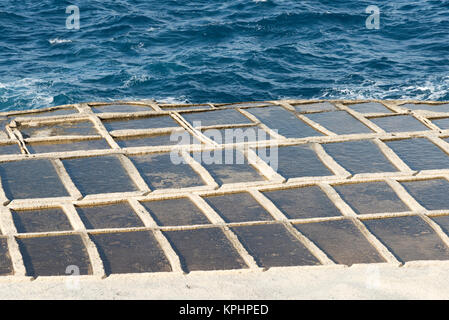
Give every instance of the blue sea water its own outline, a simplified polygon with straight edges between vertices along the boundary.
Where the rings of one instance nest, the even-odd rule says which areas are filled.
[[[161,101],[188,102],[230,102],[287,98],[360,98],[449,100],[449,0],[394,1],[318,0],[303,1],[283,0],[176,1],[170,0],[75,0],[71,1],[49,0],[1,0],[0,5],[0,110],[38,108],[76,102],[122,99],[155,99]],[[80,11],[80,30],[66,29],[66,8],[70,5],[77,5]],[[369,14],[364,11],[371,4],[380,8],[380,29],[367,29],[365,22]]]

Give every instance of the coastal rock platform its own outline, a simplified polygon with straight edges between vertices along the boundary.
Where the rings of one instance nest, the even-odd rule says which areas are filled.
[[[0,298],[285,298],[392,298],[449,297],[449,289],[442,276],[449,266],[449,103],[432,101],[354,100],[288,100],[218,104],[172,104],[143,101],[91,102],[41,109],[0,113]]]

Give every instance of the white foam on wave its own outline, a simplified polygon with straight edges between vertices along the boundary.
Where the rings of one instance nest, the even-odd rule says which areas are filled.
[[[152,78],[148,75],[146,74],[143,74],[139,75],[132,75],[129,79],[125,80],[122,86],[122,88],[128,88],[134,85],[135,84],[141,83],[147,81]]]
[[[73,41],[68,39],[63,39],[56,38],[48,40],[51,45],[55,44],[70,43]]]
[[[414,86],[410,86],[404,87],[405,91],[409,91],[416,92],[416,100],[439,100],[443,98],[448,95],[449,91],[449,75],[437,83],[428,80],[423,83],[425,84]]]
[[[363,100],[372,99],[388,99],[413,100],[448,100],[449,88],[449,75],[443,78],[426,79],[421,82],[412,84],[408,83],[407,85],[391,86],[387,83],[382,81],[371,81],[373,80],[364,81],[360,86],[346,87],[336,87],[325,91],[321,98],[328,99],[359,99]],[[386,85],[389,88],[385,89]]]
[[[180,97],[168,97],[157,99],[156,99],[159,103],[174,104],[185,104],[189,103],[189,101],[186,97],[182,96]]]
[[[24,78],[22,79],[14,80],[7,82],[0,82],[0,87],[1,91],[0,102],[8,104],[8,109],[30,109],[48,107],[53,103],[54,97],[50,90],[52,84],[44,80],[32,78]],[[28,101],[25,103],[22,101]],[[7,102],[13,102],[11,104]]]

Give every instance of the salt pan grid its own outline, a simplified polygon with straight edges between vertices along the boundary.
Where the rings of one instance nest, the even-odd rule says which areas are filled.
[[[449,187],[449,130],[444,122],[449,116],[448,104],[443,102],[393,101],[319,101],[291,100],[218,104],[165,104],[150,100],[105,103],[99,102],[59,106],[47,109],[0,113],[2,124],[0,139],[0,276],[7,279],[65,276],[69,266],[77,266],[80,275],[104,277],[117,274],[247,270],[258,272],[274,267],[382,263],[400,265],[411,260],[449,260],[449,203],[445,196]],[[244,165],[203,164],[197,156],[222,151],[242,154]],[[244,131],[249,128],[261,130],[254,138],[220,140],[207,129],[223,134],[231,128]],[[277,168],[262,151],[276,149],[279,161]],[[189,141],[171,140],[172,135],[186,132]],[[171,162],[170,154],[175,154],[184,162],[177,167]]]

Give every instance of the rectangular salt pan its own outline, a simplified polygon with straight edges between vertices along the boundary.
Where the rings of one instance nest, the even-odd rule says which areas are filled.
[[[141,176],[149,186],[153,189],[182,188],[200,186],[205,184],[199,175],[188,164],[184,163],[174,164],[170,153],[157,153],[151,154],[130,157],[133,162],[139,171]],[[175,161],[182,161],[181,156],[177,153]]]
[[[423,206],[429,210],[445,210],[449,209],[449,182],[445,179],[430,179],[428,180],[421,180],[405,182],[401,182],[409,194]]]
[[[59,116],[70,115],[78,112],[76,109],[72,108],[63,108],[59,109],[55,109],[41,112],[31,113],[27,113],[16,116],[25,117],[40,117]]]
[[[232,193],[232,194],[209,196],[205,198],[205,199],[220,216],[227,222],[263,221],[273,220],[272,216],[248,193]]]
[[[209,224],[210,222],[199,208],[187,198],[179,198],[175,199],[171,199],[141,202],[141,203],[149,212],[154,218],[158,225],[163,226],[177,226],[192,225]]]
[[[62,209],[58,208],[52,208],[48,209],[30,210],[12,211],[13,219],[17,230],[19,233],[36,232],[44,232],[59,231],[72,230],[72,227],[67,217]]]
[[[348,104],[346,105],[350,108],[355,111],[362,113],[391,113],[392,111],[385,107],[383,104],[375,102],[370,102],[368,103]]]
[[[225,109],[223,110],[218,110],[197,112],[187,113],[182,114],[183,117],[195,127],[215,126],[219,125],[238,124],[250,124],[253,122],[237,110],[233,109]]]
[[[42,198],[70,196],[61,181],[51,161],[46,159],[38,159],[36,160],[29,160],[8,162],[0,163],[0,173],[2,180],[2,185],[8,198],[13,199]]]
[[[402,201],[401,201],[397,195],[386,182],[366,182],[368,183],[346,184],[333,186],[343,199],[345,201],[353,208],[356,213],[362,214],[411,211]]]
[[[109,149],[110,147],[108,143],[103,139],[95,139],[91,140],[71,141],[59,141],[39,142],[27,143],[27,148],[30,153],[39,153],[62,152],[79,151],[90,150],[94,150]]]
[[[265,225],[243,226],[231,228],[237,235],[244,246],[255,259],[259,266],[264,267],[294,266],[311,265],[317,265],[321,263],[312,255],[300,241],[296,238],[281,224],[267,224]]]
[[[168,116],[162,116],[145,117],[129,118],[125,118],[105,120],[102,121],[104,125],[108,131],[119,130],[144,129],[171,128],[175,127],[179,127],[179,125],[174,119],[167,115]]]
[[[242,143],[247,142],[262,141],[271,140],[271,136],[267,132],[262,129],[258,127],[240,127],[242,128],[212,129],[208,129],[201,131],[205,136],[219,144],[223,144]]]
[[[67,275],[67,267],[72,266],[77,266],[76,270],[81,275],[92,274],[92,270],[87,252],[80,235],[63,235],[59,236],[49,236],[33,238],[18,238],[19,247],[24,261],[26,270],[26,274],[30,276],[58,276]]]
[[[171,271],[171,267],[163,252],[152,233],[148,231],[140,231],[136,232],[129,232],[109,233],[93,234],[91,236],[98,249],[101,258],[102,258],[105,271],[106,274],[139,273],[148,272],[167,272]]]
[[[21,150],[18,144],[14,143],[12,144],[8,144],[0,145],[0,155],[21,154]]]
[[[322,133],[317,131],[313,128],[297,117],[292,113],[281,107],[267,107],[263,108],[246,109],[246,111],[254,115],[263,123],[271,129],[277,131],[277,133],[287,138],[300,138],[312,136],[322,136]]]
[[[205,228],[189,230],[175,231],[171,231],[163,232],[181,259],[182,266],[187,272],[199,270],[223,270],[247,268],[246,264],[226,237],[222,230],[214,227],[215,228]]]
[[[449,260],[449,249],[442,241],[428,224],[418,216],[407,216],[405,217],[399,217],[383,219],[365,220],[363,222],[368,228],[400,261],[404,262],[418,260]]]
[[[250,181],[264,181],[265,179],[253,166],[249,164],[247,160],[241,152],[235,150],[228,149],[224,150],[205,151],[201,153],[197,152],[192,153],[193,158],[199,162],[210,173],[217,183],[221,184],[245,182]]]
[[[295,224],[295,227],[305,236],[313,242],[326,253],[328,257],[338,264],[342,264],[349,265],[361,263],[379,263],[385,261],[376,250],[368,241],[351,220],[344,220],[326,221],[314,223]]]
[[[323,163],[318,157],[317,155],[310,145],[297,145],[295,146],[288,146],[276,148],[260,148],[256,149],[257,155],[274,169],[274,170],[287,179],[301,177],[324,176],[330,176],[335,175]]]
[[[445,130],[449,129],[449,118],[442,118],[438,119],[432,119],[431,121],[440,128],[440,129]],[[449,110],[448,111],[449,113]]]
[[[426,170],[445,169],[449,169],[449,156],[438,147],[426,138],[414,138],[408,139],[385,142],[412,170]]]
[[[154,109],[149,106],[137,105],[121,104],[123,105],[118,104],[120,105],[109,105],[97,106],[91,107],[93,112],[98,113],[112,112],[113,113],[130,113],[148,111],[154,111],[152,110]]]
[[[329,112],[317,113],[311,114],[307,114],[306,117],[317,123],[321,125],[327,129],[337,134],[353,134],[368,133],[372,133],[372,130],[367,127],[362,123],[345,111],[333,111]]]
[[[123,228],[140,227],[144,226],[134,211],[128,203],[123,202],[119,203],[92,206],[78,207],[76,209],[80,217],[87,229]]]
[[[227,107],[237,108],[240,107],[259,107],[273,105],[272,103],[268,102],[243,102],[245,103],[240,103],[224,105]]]
[[[268,198],[290,219],[300,219],[324,217],[341,216],[340,212],[333,203],[321,189],[317,186],[311,186],[307,187],[295,188],[288,189],[284,189],[262,192]]]
[[[404,104],[399,106],[410,110],[422,110],[436,112],[449,112],[449,104],[437,104],[433,105],[427,104]]]
[[[114,156],[103,156],[99,157],[91,157],[68,159],[63,160],[63,163],[68,173],[79,190],[84,195],[92,194],[109,193],[136,191],[138,190],[128,174],[122,165],[118,157]]]
[[[387,132],[398,132],[421,131],[425,131],[430,129],[411,115],[396,115],[398,116],[393,116],[374,118],[369,119],[375,124]]]
[[[172,145],[202,144],[201,142],[186,131],[169,134],[159,134],[140,136],[123,137],[119,138],[115,138],[120,147],[124,148],[131,147],[161,146]]]
[[[24,138],[43,138],[55,136],[76,136],[95,135],[99,134],[92,122],[88,121],[77,121],[75,122],[64,122],[44,124],[30,125],[20,125],[18,128],[22,134]]]
[[[352,174],[367,173],[390,172],[395,172],[399,170],[385,157],[376,144],[369,140],[362,140],[360,141],[351,141],[332,143],[323,144],[325,151],[339,164]]]
[[[295,109],[298,112],[315,112],[332,111],[336,110],[336,108],[332,103],[328,102],[319,102],[321,103],[303,104],[292,104],[292,105]]]
[[[161,109],[165,111],[176,111],[180,112],[192,110],[205,109],[211,109],[213,108],[209,105],[160,105]]]

